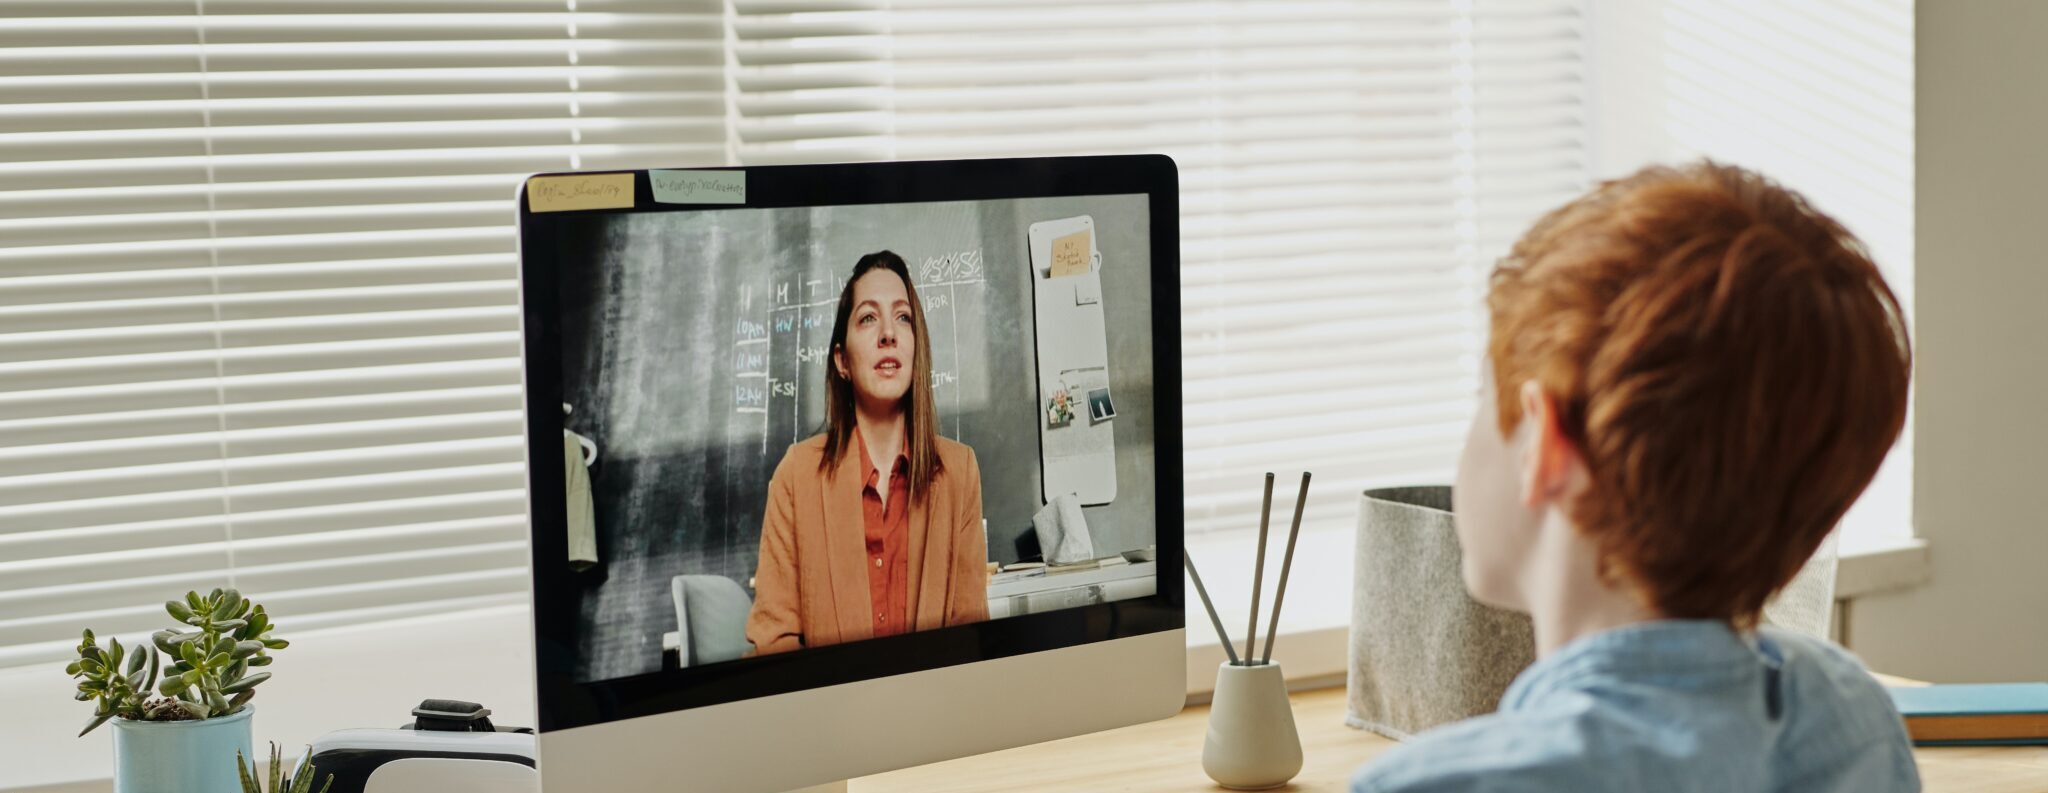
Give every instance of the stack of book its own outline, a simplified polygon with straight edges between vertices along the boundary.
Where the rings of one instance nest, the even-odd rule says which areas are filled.
[[[990,585],[997,585],[1047,575],[1047,567],[1044,563],[1028,562],[1005,565],[990,577]]]
[[[1060,574],[1102,569],[1116,566],[1127,565],[1128,561],[1121,556],[1114,556],[1104,558],[1087,560],[1076,563],[1048,565],[1045,570],[1049,574]]]
[[[991,573],[990,584],[997,584],[1050,575],[1056,575],[1118,567],[1131,564],[1123,555],[1063,564],[1049,564],[1041,562],[1020,562],[1001,566],[999,570]]]
[[[2019,684],[1963,684],[1889,688],[1891,696],[1905,720],[1909,734],[1915,743],[1922,746],[2048,744],[2048,683]]]

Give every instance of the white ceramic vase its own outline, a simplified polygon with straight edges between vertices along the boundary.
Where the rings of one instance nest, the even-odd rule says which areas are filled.
[[[1229,789],[1260,790],[1280,787],[1299,774],[1304,759],[1280,665],[1272,663],[1236,667],[1226,662],[1220,666],[1212,700],[1203,755],[1203,769],[1215,782]]]

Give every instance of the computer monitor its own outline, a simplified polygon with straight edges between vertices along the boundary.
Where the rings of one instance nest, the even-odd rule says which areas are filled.
[[[546,790],[780,791],[1167,717],[1184,703],[1180,345],[1176,169],[1161,155],[547,174],[528,178],[518,200],[540,769]]]

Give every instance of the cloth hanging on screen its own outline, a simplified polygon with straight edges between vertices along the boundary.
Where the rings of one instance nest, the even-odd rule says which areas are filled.
[[[595,567],[598,561],[593,501],[591,496],[588,463],[585,453],[586,440],[572,432],[564,430],[565,503],[567,510],[567,557],[571,569],[580,572]]]
[[[1095,557],[1092,538],[1082,511],[1080,498],[1076,494],[1068,493],[1057,496],[1034,515],[1033,522],[1045,561],[1052,564],[1069,564],[1086,561]]]

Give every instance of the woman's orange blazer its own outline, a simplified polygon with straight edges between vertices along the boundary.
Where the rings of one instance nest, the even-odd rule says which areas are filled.
[[[820,470],[825,438],[822,434],[790,446],[771,477],[754,583],[757,593],[744,630],[757,655],[872,638],[874,632],[862,501],[863,469],[855,454],[847,454],[826,472]],[[971,447],[940,437],[937,442],[940,467],[923,498],[911,498],[908,554],[908,606],[913,631],[987,620],[987,556],[978,465]]]

